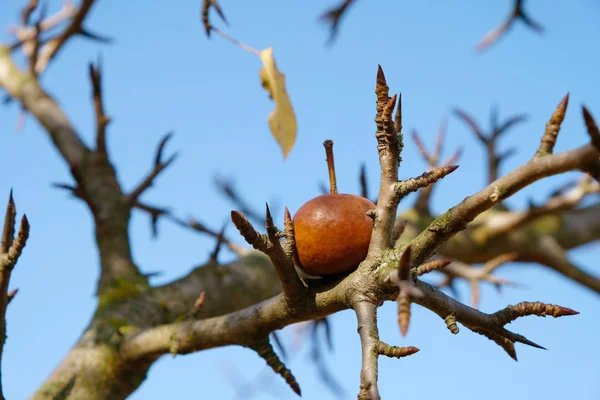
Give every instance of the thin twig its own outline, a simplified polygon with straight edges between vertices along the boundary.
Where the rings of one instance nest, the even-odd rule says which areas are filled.
[[[125,198],[126,203],[133,207],[142,193],[152,185],[156,177],[176,159],[178,154],[175,153],[165,161],[162,160],[162,156],[164,148],[168,141],[173,136],[173,132],[169,132],[160,141],[157,149],[154,163],[154,167],[150,174],[128,195]]]

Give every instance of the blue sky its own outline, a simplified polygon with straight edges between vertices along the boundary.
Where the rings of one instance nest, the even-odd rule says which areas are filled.
[[[357,193],[359,164],[366,161],[372,189],[379,178],[374,131],[374,87],[377,64],[382,64],[392,91],[403,93],[405,133],[417,129],[431,147],[441,120],[448,119],[447,155],[458,146],[465,147],[459,170],[445,179],[435,193],[434,210],[441,212],[484,186],[483,153],[470,131],[449,112],[453,106],[463,107],[487,127],[491,107],[498,104],[501,118],[524,112],[531,117],[506,135],[500,147],[518,146],[519,152],[504,165],[504,172],[528,160],[536,149],[546,121],[562,97],[569,91],[572,99],[556,149],[565,150],[583,144],[587,139],[579,109],[582,102],[600,119],[597,39],[600,35],[600,5],[595,1],[561,2],[527,1],[527,9],[547,30],[542,37],[517,25],[503,41],[481,56],[473,53],[475,43],[507,14],[512,1],[484,2],[399,1],[359,2],[349,11],[334,47],[325,46],[328,31],[316,19],[333,1],[220,1],[231,25],[227,32],[258,49],[272,46],[279,66],[285,75],[298,120],[298,141],[285,163],[267,128],[266,117],[273,107],[260,85],[258,58],[217,37],[207,41],[199,19],[200,0],[99,1],[87,22],[90,29],[116,38],[115,46],[101,47],[77,39],[71,43],[42,78],[44,86],[56,97],[86,141],[92,141],[94,128],[86,63],[103,54],[106,109],[113,118],[107,143],[123,186],[130,190],[149,170],[157,141],[170,129],[176,132],[167,150],[180,150],[180,157],[142,198],[151,204],[171,206],[181,217],[194,216],[215,229],[225,222],[232,207],[214,188],[214,176],[234,178],[238,188],[259,210],[267,200],[281,213],[285,204],[292,212],[319,192],[317,184],[327,180],[322,141],[334,140],[339,191]],[[555,320],[532,317],[514,322],[510,327],[548,348],[548,352],[517,345],[520,362],[516,363],[491,342],[464,329],[454,337],[435,314],[415,305],[409,335],[400,337],[392,303],[379,309],[380,336],[391,344],[418,346],[422,352],[403,360],[380,360],[380,388],[384,398],[521,399],[599,399],[600,349],[597,344],[599,297],[538,266],[521,265],[500,269],[500,275],[526,284],[526,288],[508,289],[499,297],[491,287],[483,289],[481,309],[488,312],[528,299],[571,306],[581,312],[579,316]],[[27,398],[45,379],[76,340],[94,311],[98,256],[93,240],[92,220],[84,204],[49,186],[51,182],[70,182],[70,173],[37,123],[29,118],[23,131],[15,131],[19,107],[0,107],[0,198],[13,186],[19,213],[26,212],[32,224],[31,238],[11,282],[21,290],[8,311],[8,338],[3,361],[4,394],[11,400]],[[253,399],[292,399],[296,397],[250,349],[224,348],[158,361],[132,400],[219,398],[234,399],[247,382],[256,381]],[[214,242],[163,221],[159,240],[151,240],[147,215],[134,213],[131,226],[134,259],[144,272],[163,271],[156,284],[178,278],[207,259]],[[326,361],[346,392],[344,398],[355,398],[359,385],[360,350],[354,313],[344,312],[331,317],[336,350]],[[308,399],[335,399],[319,378],[305,345],[289,364]],[[509,201],[523,207],[529,195],[539,199],[574,173],[532,185]],[[573,260],[598,274],[600,251],[597,242],[572,252]],[[400,174],[404,178],[420,174],[424,167],[412,142],[407,142]],[[22,1],[6,0],[0,4],[2,39],[7,39],[5,27],[16,22]],[[291,345],[296,327],[284,329],[284,341]],[[58,10],[62,1],[52,1],[48,10]]]

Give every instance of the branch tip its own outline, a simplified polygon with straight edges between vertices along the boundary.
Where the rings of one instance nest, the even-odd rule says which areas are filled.
[[[541,157],[549,154],[553,154],[554,147],[561,127],[561,125],[564,120],[566,114],[569,98],[569,93],[567,93],[558,105],[546,125],[545,131],[541,139],[539,147],[534,157]]]
[[[415,354],[421,350],[415,346],[399,347],[390,345],[382,341],[378,341],[376,345],[375,351],[380,355],[392,358],[400,358],[409,356]]]
[[[582,112],[587,131],[593,145],[600,151],[600,131],[593,117],[589,111],[586,107],[582,105]]]
[[[295,393],[299,396],[301,396],[301,391],[300,387],[291,371],[287,368],[274,351],[268,340],[251,347],[256,351],[260,357],[264,359],[269,367],[276,373],[283,377],[286,382]]]

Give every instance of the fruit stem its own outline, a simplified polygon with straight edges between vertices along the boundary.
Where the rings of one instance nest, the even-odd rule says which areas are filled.
[[[334,162],[333,147],[333,140],[327,140],[323,142],[326,152],[327,161],[330,183],[330,194],[337,194],[338,192],[337,188]]]

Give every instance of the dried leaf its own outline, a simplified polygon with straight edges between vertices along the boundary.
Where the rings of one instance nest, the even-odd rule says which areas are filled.
[[[269,97],[275,101],[275,109],[269,114],[268,121],[271,132],[281,148],[285,159],[291,150],[295,142],[297,127],[296,120],[292,106],[285,87],[285,77],[277,68],[272,48],[268,48],[260,52],[260,57],[264,66],[260,71],[260,75],[263,87],[269,92]]]

